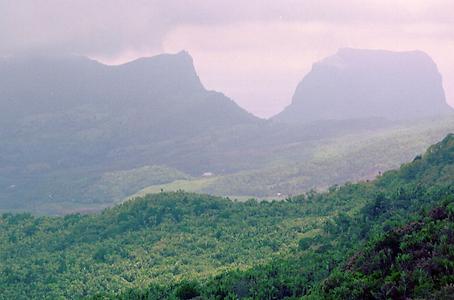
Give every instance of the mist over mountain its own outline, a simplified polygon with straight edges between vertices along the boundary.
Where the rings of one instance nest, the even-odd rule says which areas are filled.
[[[144,135],[155,138],[175,134],[192,134],[198,130],[253,122],[257,119],[240,108],[231,100],[219,93],[208,91],[203,87],[195,71],[191,56],[185,51],[173,55],[165,54],[149,58],[143,58],[120,66],[107,66],[86,58],[77,56],[45,57],[16,57],[4,59],[0,64],[0,112],[2,122],[36,122],[39,127],[62,117],[60,129],[76,130],[70,124],[79,121],[84,121],[84,127],[98,127],[108,124],[115,127],[116,138],[123,134]],[[200,118],[194,118],[193,114],[204,115]]]
[[[119,66],[108,66],[81,56],[16,56],[0,59],[0,192],[0,211],[23,210],[60,214],[80,209],[101,209],[144,190],[154,190],[160,184],[171,190],[189,187],[193,190],[221,195],[248,197],[286,195],[371,176],[377,172],[397,165],[450,130],[452,122],[442,122],[426,133],[415,127],[411,131],[411,142],[406,141],[407,156],[403,156],[391,144],[391,140],[400,140],[395,134],[394,123],[379,117],[333,120],[318,120],[310,124],[278,122],[260,119],[247,112],[221,93],[205,90],[194,68],[191,56],[185,51],[174,54],[164,54],[149,58],[143,58]],[[357,165],[350,164],[352,151],[334,153],[335,159],[324,156],[320,162],[320,153],[339,138],[348,134],[375,136],[387,129],[391,138],[384,142],[378,139],[376,149],[388,148],[386,165],[373,151],[367,151],[367,163],[358,160],[358,153],[354,154]],[[203,173],[212,174],[213,178],[203,178]]]
[[[321,120],[339,120],[378,117],[394,120],[405,120],[437,116],[452,113],[452,109],[446,102],[441,76],[433,60],[426,54],[420,51],[396,52],[381,50],[367,50],[343,48],[334,55],[326,58],[314,64],[310,73],[306,75],[296,88],[291,104],[274,118],[278,120],[288,122],[309,122]]]
[[[189,138],[202,132],[224,129],[243,124],[254,124],[261,121],[243,110],[231,100],[220,93],[206,90],[202,85],[194,69],[191,57],[185,51],[172,55],[165,54],[150,58],[144,58],[119,66],[107,66],[86,58],[73,56],[51,57],[13,57],[0,62],[0,137],[5,141],[0,148],[4,161],[3,166],[10,164],[16,167],[22,163],[40,163],[64,166],[92,164],[94,159],[98,164],[101,156],[115,155],[115,149],[119,147],[138,147],[143,144],[178,138]]]
[[[454,1],[360,1],[356,0],[206,1],[0,0],[0,300],[78,300],[219,300],[223,299],[274,300],[454,299],[454,55]]]
[[[262,121],[244,110],[224,95],[204,88],[194,68],[191,56],[183,51],[176,54],[164,54],[149,58],[143,58],[118,66],[108,66],[81,56],[17,56],[0,59],[0,177],[0,203],[8,202],[20,207],[27,201],[58,199],[72,201],[74,197],[92,199],[94,194],[85,196],[80,187],[90,185],[105,172],[113,170],[126,170],[175,161],[175,156],[191,147],[181,145],[183,139],[189,143],[196,136],[224,130],[243,125],[256,125]],[[205,145],[191,146],[197,154]],[[170,179],[177,173],[170,171]],[[192,161],[181,156],[181,160]],[[193,163],[200,164],[200,159]]]

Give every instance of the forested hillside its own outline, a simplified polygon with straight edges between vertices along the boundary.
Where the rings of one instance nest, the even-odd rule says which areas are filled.
[[[243,298],[264,299],[277,299],[303,297],[345,299],[345,287],[364,277],[366,290],[358,288],[357,296],[365,291],[379,300],[374,288],[382,283],[375,276],[373,263],[367,273],[361,265],[362,258],[385,249],[389,237],[401,232],[392,242],[402,244],[412,231],[396,229],[410,222],[424,223],[427,227],[438,218],[443,222],[431,227],[435,234],[428,241],[426,232],[415,226],[414,234],[421,235],[423,244],[401,246],[399,251],[389,256],[390,260],[396,259],[399,263],[417,258],[405,256],[408,249],[432,243],[440,252],[430,254],[437,264],[437,274],[424,269],[419,273],[432,281],[427,293],[452,283],[452,249],[449,230],[452,221],[451,210],[454,192],[454,134],[449,136],[398,170],[388,172],[374,181],[333,187],[326,193],[309,193],[278,202],[257,201],[235,202],[229,199],[181,192],[156,194],[132,200],[98,214],[88,215],[70,215],[63,217],[34,217],[28,214],[3,214],[0,220],[0,296],[4,299],[43,299],[93,297],[97,298],[146,299],[191,299],[199,296],[203,299]],[[414,271],[407,268],[395,276],[395,270],[388,263],[390,280],[389,290],[402,296],[421,295],[416,276],[414,289],[402,292],[398,277]],[[338,275],[346,267],[350,270],[343,277]],[[440,211],[443,217],[434,217],[434,211]]]
[[[0,0],[0,300],[454,300],[454,61],[454,0],[420,1],[343,0],[218,1]]]
[[[220,196],[226,195],[232,198],[245,199],[252,197],[281,198],[304,193],[313,189],[320,191],[328,188],[332,185],[371,179],[387,170],[398,168],[402,163],[410,160],[454,130],[454,118],[441,118],[437,120],[421,120],[417,122],[405,123],[380,129],[366,128],[359,132],[335,135],[321,139],[295,142],[290,145],[283,144],[275,148],[271,145],[266,145],[278,152],[260,166],[231,174],[219,175],[208,177],[197,177],[149,186],[134,195],[140,195],[159,192],[162,188],[166,191],[174,191],[181,189],[192,192],[213,194]]]
[[[428,212],[421,214],[420,218],[389,231],[373,240],[361,250],[357,252],[335,271],[322,283],[319,296],[328,299],[427,299],[450,299],[454,291],[453,287],[454,265],[454,203],[452,195]]]
[[[317,236],[300,238],[298,250],[285,257],[273,258],[272,262],[243,271],[230,271],[203,281],[185,281],[171,285],[157,285],[141,290],[131,290],[120,295],[98,295],[95,299],[191,299],[199,296],[203,299],[296,299],[406,299],[415,297],[427,299],[448,299],[452,289],[454,269],[453,263],[454,251],[453,227],[454,181],[454,135],[450,135],[441,142],[431,147],[423,156],[419,156],[411,163],[404,165],[398,170],[388,172],[371,184],[369,194],[361,194],[365,199],[365,205],[358,204],[359,209],[346,213],[341,210],[333,217],[326,220],[322,229]],[[346,186],[320,195],[316,202],[322,201],[328,197],[340,199]],[[313,198],[309,195],[294,197],[291,202],[298,202],[304,205]],[[360,190],[350,190],[349,196],[361,195]],[[350,186],[358,188],[369,185],[362,183]]]

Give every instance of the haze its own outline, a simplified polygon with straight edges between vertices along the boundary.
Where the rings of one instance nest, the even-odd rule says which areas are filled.
[[[108,64],[118,64],[143,56],[149,56],[164,52],[173,53],[185,49],[193,56],[196,69],[206,88],[221,91],[249,111],[260,117],[268,117],[277,113],[289,104],[297,84],[310,69],[314,62],[336,52],[337,48],[346,47],[397,50],[410,50],[417,49],[427,52],[436,62],[442,75],[448,103],[454,107],[454,16],[454,2],[447,0],[424,1],[420,0],[371,0],[367,1],[351,0],[342,1],[326,0],[297,1],[293,0],[271,1],[130,1],[85,0],[73,1],[51,0],[34,1],[30,0],[17,1],[0,0],[0,55],[5,56],[21,53],[75,53],[89,56]]]

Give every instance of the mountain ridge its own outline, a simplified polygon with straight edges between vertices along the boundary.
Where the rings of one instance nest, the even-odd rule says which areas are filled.
[[[74,186],[85,180],[92,181],[104,172],[134,169],[146,165],[162,165],[173,159],[162,156],[171,154],[182,139],[189,141],[195,137],[215,131],[222,131],[244,125],[256,125],[263,121],[244,110],[224,95],[204,88],[195,70],[192,59],[186,51],[175,54],[165,54],[150,58],[141,59],[119,66],[108,66],[87,58],[78,56],[32,56],[10,57],[0,62],[0,138],[5,142],[0,145],[0,203],[13,203],[14,207],[21,206],[18,197],[23,202],[57,198],[71,200],[75,198],[79,199],[83,193],[79,190],[77,195],[73,194]],[[26,190],[40,190],[39,196],[25,196]],[[41,173],[27,171],[40,166]]]

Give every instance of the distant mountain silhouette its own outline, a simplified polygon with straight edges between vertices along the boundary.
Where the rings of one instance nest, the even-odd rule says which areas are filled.
[[[336,120],[378,117],[393,120],[405,120],[435,116],[452,112],[452,108],[447,105],[440,75],[435,64],[429,56],[421,51],[399,52],[380,50],[364,50],[345,48],[339,50],[336,54],[314,64],[312,69],[297,86],[292,102],[284,111],[277,115],[275,119],[288,122],[309,122],[321,120]]]
[[[142,58],[129,63],[117,66],[107,66],[83,57],[73,56],[51,57],[14,57],[0,61],[0,123],[38,122],[37,126],[52,126],[54,131],[57,123],[60,129],[68,133],[90,127],[99,129],[105,126],[115,129],[115,136],[124,135],[151,138],[167,137],[171,135],[191,135],[207,128],[227,127],[238,124],[256,122],[256,118],[239,107],[231,100],[219,93],[206,90],[202,85],[195,71],[191,56],[185,51],[173,55],[165,54],[149,58]]]

